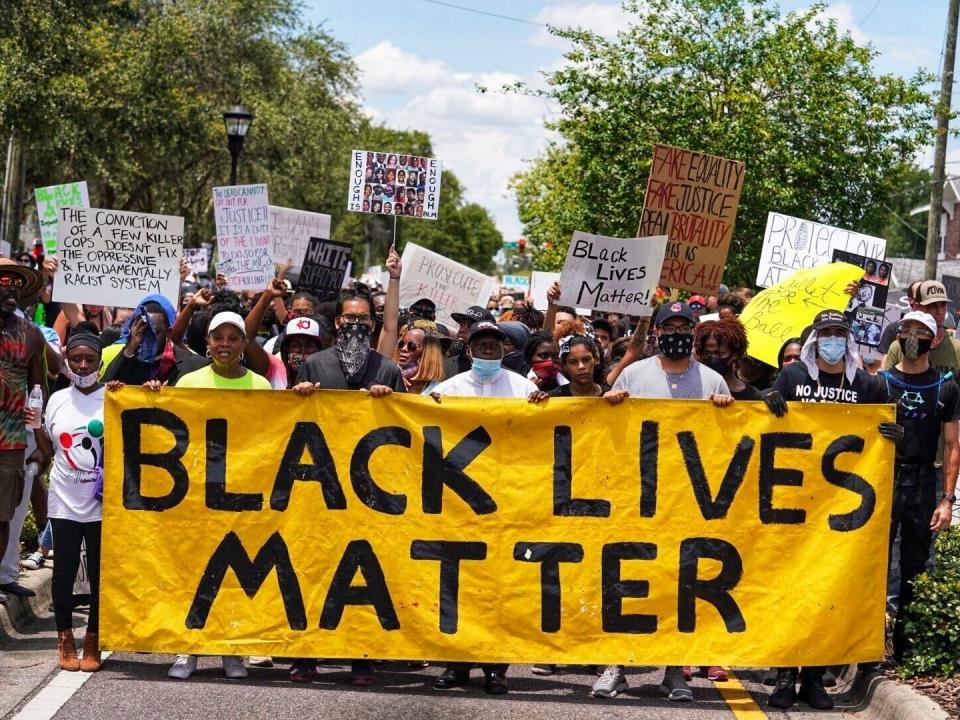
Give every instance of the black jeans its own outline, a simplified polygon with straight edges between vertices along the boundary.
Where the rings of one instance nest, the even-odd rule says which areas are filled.
[[[73,587],[80,564],[81,541],[86,541],[87,569],[91,591],[89,618],[86,631],[93,634],[99,633],[99,594],[101,539],[101,521],[82,523],[64,519],[50,518],[56,551],[52,582],[52,593],[57,631],[72,630]]]
[[[900,532],[900,584],[896,589],[898,609],[901,613],[913,598],[912,581],[925,570],[929,559],[933,535],[930,529],[930,521],[937,504],[937,481],[935,467],[931,466],[901,465],[896,467],[892,513],[891,542]],[[894,632],[894,655],[901,658],[904,647],[902,632],[903,623],[898,620]]]
[[[479,664],[485,675],[495,672],[505,677],[510,664]],[[452,662],[447,665],[447,669],[458,671],[462,671],[469,672],[472,668],[477,666],[477,664],[464,662]]]

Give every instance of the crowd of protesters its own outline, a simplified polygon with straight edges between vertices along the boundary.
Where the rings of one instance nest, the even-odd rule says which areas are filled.
[[[950,525],[959,460],[960,341],[945,331],[947,305],[942,284],[932,280],[910,287],[911,311],[884,335],[881,362],[863,366],[847,315],[829,309],[818,314],[802,334],[783,343],[775,368],[750,357],[747,335],[737,317],[753,296],[748,288],[680,300],[667,289],[650,319],[595,312],[585,317],[563,303],[558,284],[551,287],[544,313],[522,297],[503,293],[484,306],[456,308],[453,327],[438,321],[435,304],[426,297],[400,307],[401,258],[391,249],[386,289],[354,282],[334,299],[322,301],[305,292],[297,292],[283,268],[261,293],[233,292],[222,278],[181,272],[181,296],[176,307],[162,295],[148,295],[134,308],[87,305],[56,304],[50,294],[58,262],[26,254],[0,261],[0,378],[3,384],[3,421],[0,436],[0,543],[7,550],[0,577],[0,599],[33,594],[18,582],[18,536],[29,505],[45,533],[21,564],[37,570],[54,549],[53,599],[61,669],[99,670],[98,609],[105,393],[132,384],[163,392],[166,387],[285,390],[308,395],[319,389],[356,390],[377,398],[407,392],[431,397],[442,409],[444,396],[519,398],[538,404],[554,397],[590,397],[614,404],[633,398],[708,400],[721,409],[739,401],[761,400],[778,417],[788,412],[788,402],[897,403],[897,420],[876,430],[896,445],[892,540],[898,552],[900,572],[889,592],[893,612],[911,601],[911,582],[930,560],[932,535]],[[778,668],[769,704],[786,710],[799,700],[821,710],[833,706],[824,686],[824,668]],[[671,701],[692,701],[689,681],[696,672],[721,683],[728,671],[716,666],[666,668],[660,690]],[[74,584],[83,545],[90,583],[89,617],[81,656],[73,636]],[[610,699],[628,688],[623,667],[599,667],[590,695]],[[471,664],[451,663],[432,685],[440,691],[468,684]],[[507,665],[480,664],[488,694],[507,694]],[[353,660],[349,680],[358,687],[375,683],[375,665],[368,660]],[[289,680],[309,683],[316,675],[317,659],[301,658],[292,662]],[[196,668],[196,657],[179,655],[168,672],[171,678],[188,679]],[[247,677],[243,658],[228,656],[222,660],[227,678]],[[902,658],[905,642],[899,622],[893,629],[893,659]],[[28,407],[27,398],[36,386],[42,393],[43,411]],[[532,672],[544,676],[558,671],[556,665],[536,665]],[[247,664],[272,665],[272,658],[247,658]],[[38,480],[49,469],[49,487]]]

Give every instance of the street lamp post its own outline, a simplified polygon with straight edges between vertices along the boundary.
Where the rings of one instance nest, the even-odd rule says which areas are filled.
[[[230,186],[237,184],[237,173],[238,159],[243,147],[245,138],[254,118],[254,114],[239,104],[223,114],[223,118],[226,129],[228,141],[228,148],[231,154],[231,161]]]

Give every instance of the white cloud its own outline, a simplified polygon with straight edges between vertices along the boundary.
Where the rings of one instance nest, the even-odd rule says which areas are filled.
[[[457,81],[458,76],[452,74],[445,64],[436,60],[427,60],[401,50],[388,41],[383,41],[358,55],[355,59],[362,74],[362,85],[367,92],[404,93],[420,88],[437,86]]]
[[[831,20],[835,21],[838,28],[841,32],[849,32],[852,38],[859,44],[865,44],[871,40],[859,27],[856,22],[856,18],[854,10],[852,6],[849,2],[838,2],[823,9],[819,16],[825,20]]]
[[[622,8],[620,2],[574,2],[567,0],[559,2],[551,2],[543,6],[534,17],[534,21],[561,28],[580,28],[590,30],[607,37],[615,37],[618,31],[627,28],[627,17]],[[535,46],[565,47],[566,41],[551,35],[545,27],[535,32],[530,41]]]

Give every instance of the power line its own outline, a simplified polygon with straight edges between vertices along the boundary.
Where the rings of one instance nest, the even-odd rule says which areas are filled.
[[[421,0],[424,2],[472,13],[525,24],[541,27],[550,27],[545,23],[539,22],[492,12],[464,6],[438,0]]]
[[[874,12],[878,7],[883,0],[876,0],[876,1],[870,10],[857,24],[861,29],[866,21],[871,17]]]

